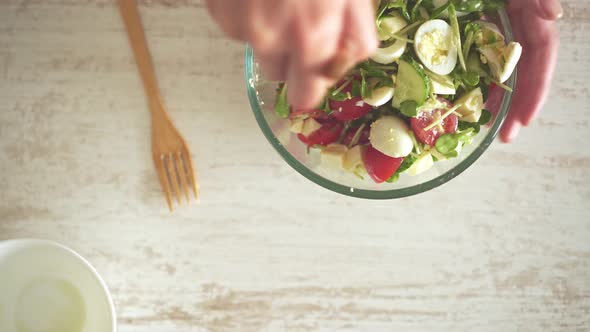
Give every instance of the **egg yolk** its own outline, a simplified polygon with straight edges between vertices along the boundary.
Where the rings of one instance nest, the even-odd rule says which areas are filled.
[[[445,62],[449,54],[450,47],[451,47],[449,38],[445,38],[445,34],[439,30],[434,30],[427,33],[423,36],[419,46],[419,50],[422,55],[426,57],[431,64],[435,65],[439,65]]]

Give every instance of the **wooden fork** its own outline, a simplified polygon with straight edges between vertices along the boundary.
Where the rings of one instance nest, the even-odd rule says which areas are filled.
[[[190,152],[188,146],[170,118],[166,110],[161,97],[151,56],[146,39],[136,0],[119,0],[119,8],[127,29],[130,41],[149,102],[152,120],[152,153],[155,166],[169,209],[173,211],[173,196],[175,196],[178,204],[182,206],[182,195],[186,197],[187,203],[190,203],[190,190],[198,200],[198,186],[196,180]]]

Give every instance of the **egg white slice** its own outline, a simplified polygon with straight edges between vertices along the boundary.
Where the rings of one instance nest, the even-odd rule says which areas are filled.
[[[362,100],[373,107],[378,107],[384,105],[393,98],[394,94],[394,88],[387,86],[383,86],[376,89],[374,88],[380,80],[377,79],[369,79],[368,84],[371,88],[371,92],[370,96],[367,96]]]
[[[506,82],[510,77],[516,68],[519,61],[522,55],[523,49],[520,43],[512,42],[506,46],[500,48],[492,47],[485,47],[480,49],[481,54],[485,57],[488,64],[495,79],[502,83]]]
[[[381,64],[387,65],[392,63],[398,60],[404,53],[406,49],[407,43],[405,40],[396,40],[391,46],[383,48],[379,48],[370,58],[374,61]],[[407,36],[403,36],[404,38]]]
[[[504,50],[505,61],[506,61],[503,69],[499,76],[499,81],[503,83],[509,79],[516,68],[520,59],[522,55],[523,50],[522,45],[516,42],[512,42],[506,46]]]
[[[490,36],[494,36],[495,42],[504,42],[505,38],[500,29],[497,25],[491,22],[483,21],[475,21],[474,23],[478,24],[481,28],[483,37],[481,41],[476,41],[482,44],[478,43],[479,47],[489,44]]]
[[[384,154],[394,158],[400,158],[408,156],[413,151],[413,141],[409,133],[409,129],[406,123],[398,117],[392,116],[383,116],[372,124],[370,134],[370,141],[373,147]]]
[[[451,73],[457,65],[458,57],[458,51],[453,41],[453,34],[451,26],[443,20],[436,19],[428,21],[421,25],[415,34],[414,43],[415,50],[418,57],[426,68],[439,75],[447,75]]]

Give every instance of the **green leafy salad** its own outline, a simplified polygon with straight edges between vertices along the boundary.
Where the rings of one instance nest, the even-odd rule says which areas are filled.
[[[377,183],[394,182],[403,174],[415,176],[427,171],[437,162],[458,157],[462,151],[494,116],[485,109],[487,97],[511,89],[504,84],[512,75],[522,54],[522,46],[514,42],[507,43],[499,27],[488,19],[506,4],[503,0],[380,0],[377,7],[376,26],[381,45],[370,58],[359,64],[326,93],[326,97],[315,110],[295,110],[286,101],[287,84],[280,84],[275,104],[276,115],[290,121],[290,129],[307,147],[320,150],[322,163],[335,168],[344,169],[362,177],[368,176]]]

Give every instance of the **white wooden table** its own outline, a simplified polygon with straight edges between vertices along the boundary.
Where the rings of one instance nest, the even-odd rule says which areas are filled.
[[[590,148],[590,33],[590,3],[586,0],[565,0],[560,61],[549,104],[538,120],[511,145],[495,144],[476,165],[447,185],[414,198],[380,202],[346,198],[320,188],[292,171],[265,141],[249,109],[242,74],[243,46],[224,40],[207,15],[201,0],[145,0],[141,8],[168,107],[193,149],[201,180],[202,200],[200,206],[180,210],[173,215],[168,214],[150,161],[149,120],[144,95],[114,0],[0,0],[0,239],[35,237],[60,241],[86,256],[104,276],[114,295],[121,332],[234,331],[491,331],[590,331]]]

